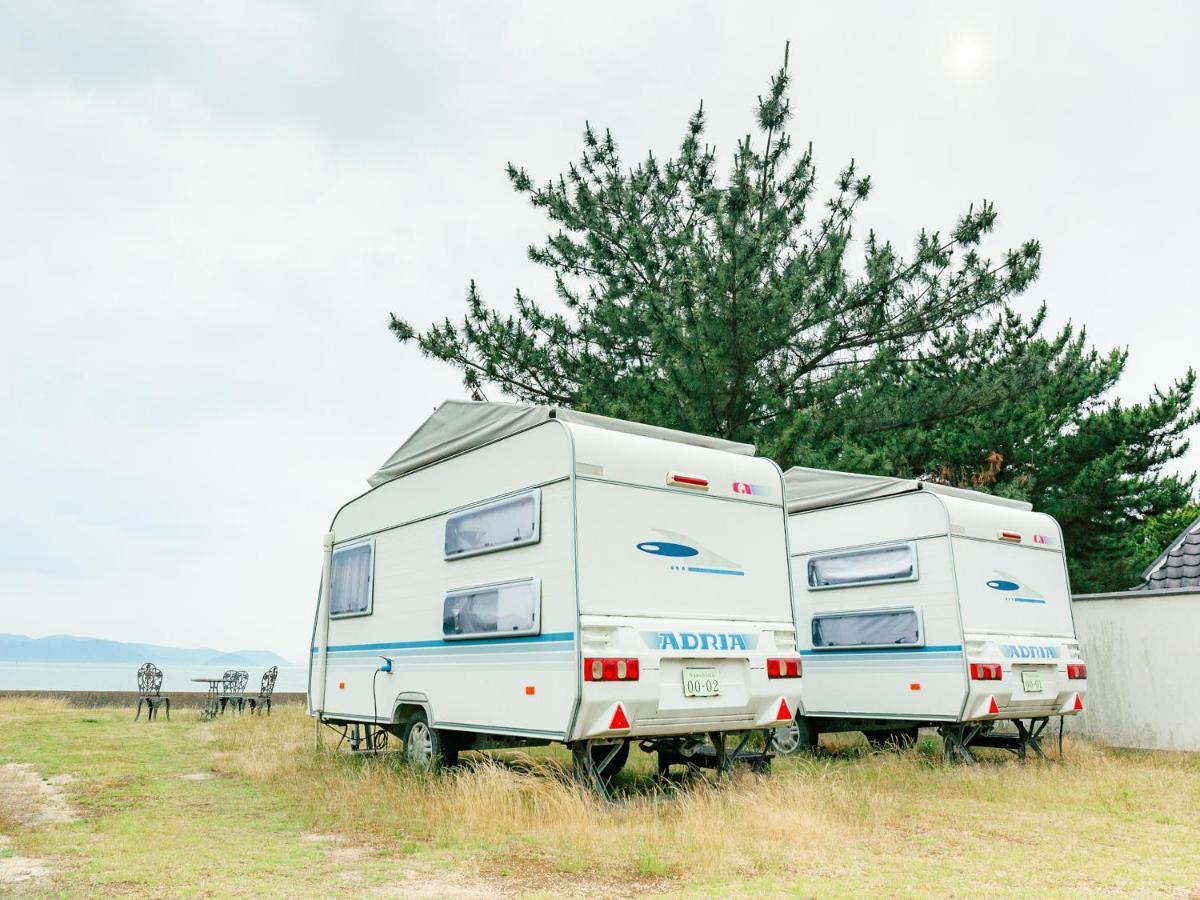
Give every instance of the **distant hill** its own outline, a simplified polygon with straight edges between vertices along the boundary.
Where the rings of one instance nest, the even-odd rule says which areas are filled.
[[[160,666],[167,664],[270,666],[287,666],[292,664],[276,653],[260,650],[238,650],[231,653],[209,648],[182,648],[63,635],[55,635],[36,639],[21,635],[0,634],[0,662],[140,663],[150,661]]]

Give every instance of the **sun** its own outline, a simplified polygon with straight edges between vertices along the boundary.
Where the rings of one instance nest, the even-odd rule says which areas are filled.
[[[959,41],[953,48],[951,54],[951,64],[955,71],[962,75],[970,75],[978,69],[983,61],[985,54],[984,49],[978,41],[970,38],[966,38]]]

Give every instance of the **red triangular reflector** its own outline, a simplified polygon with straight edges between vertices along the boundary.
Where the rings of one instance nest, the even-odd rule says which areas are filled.
[[[994,695],[990,699],[988,714],[995,715],[999,714],[999,708]]]
[[[617,704],[615,711],[609,726],[609,730],[628,730],[630,726],[628,719],[621,705]]]
[[[793,717],[787,704],[785,698],[781,698],[780,705],[776,717],[776,721],[790,721]]]
[[[1077,711],[1083,711],[1083,704],[1080,695],[1076,693],[1073,708]]]

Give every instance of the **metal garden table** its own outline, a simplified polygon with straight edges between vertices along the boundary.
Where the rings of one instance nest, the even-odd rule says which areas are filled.
[[[192,682],[208,684],[206,706],[201,713],[201,719],[207,721],[216,717],[219,712],[219,697],[223,682],[223,677],[213,678],[192,678]]]

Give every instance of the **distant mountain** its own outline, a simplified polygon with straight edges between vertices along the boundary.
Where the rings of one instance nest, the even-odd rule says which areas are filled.
[[[0,634],[0,661],[11,662],[132,663],[152,662],[160,666],[167,664],[268,666],[287,666],[292,664],[276,653],[260,650],[239,650],[229,653],[209,648],[182,648],[63,635],[55,635],[37,639],[21,635]]]

